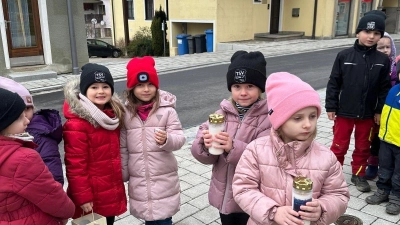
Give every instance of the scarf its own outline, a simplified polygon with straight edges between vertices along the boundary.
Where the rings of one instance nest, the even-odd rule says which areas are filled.
[[[88,111],[94,120],[102,127],[107,130],[115,130],[119,125],[119,120],[117,117],[111,118],[108,116],[87,98],[83,95],[80,92],[79,96],[81,105]]]
[[[252,106],[255,103],[259,101],[258,99],[257,101],[250,105],[246,107],[244,107],[235,102],[235,105],[238,111],[239,117],[241,122],[243,120],[244,116],[247,112]]]
[[[17,134],[13,134],[5,135],[8,137],[18,139],[25,141],[33,141],[34,139],[35,138],[28,133],[26,132],[23,133]]]
[[[147,118],[149,114],[153,107],[154,102],[144,105],[141,105],[137,107],[137,113],[142,120],[143,121],[145,121]]]

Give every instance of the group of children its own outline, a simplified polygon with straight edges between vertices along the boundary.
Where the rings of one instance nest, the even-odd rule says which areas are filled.
[[[377,152],[369,149],[379,149],[378,191],[365,200],[372,205],[390,201],[385,210],[392,214],[400,214],[400,173],[399,133],[397,129],[400,86],[396,85],[389,91],[391,85],[398,83],[393,42],[384,31],[385,14],[375,10],[363,16],[357,27],[357,39],[353,47],[342,51],[337,55],[327,87],[326,108],[329,119],[334,120],[334,139],[330,150],[315,141],[318,119],[322,112],[319,95],[312,87],[296,76],[286,72],[273,73],[267,77],[265,56],[261,53],[240,51],[233,54],[226,77],[230,98],[222,100],[216,113],[224,115],[224,130],[211,136],[209,121],[201,125],[191,148],[192,155],[201,163],[213,165],[209,196],[210,204],[219,210],[222,225],[267,224],[304,224],[303,220],[322,225],[334,223],[346,210],[350,196],[341,166],[349,146],[351,134],[355,126],[355,149],[353,155],[351,180],[361,192],[371,191],[365,176],[366,167],[371,170],[378,166]],[[145,221],[145,225],[172,225],[172,217],[180,210],[180,192],[177,161],[172,152],[180,149],[186,141],[176,110],[176,96],[160,89],[154,58],[147,56],[131,59],[127,65],[127,87],[122,101],[114,91],[113,77],[105,66],[90,63],[83,66],[80,78],[67,83],[64,89],[65,99],[63,110],[66,121],[62,128],[57,110],[40,110],[34,113],[32,97],[23,86],[3,77],[0,85],[0,224],[65,224],[68,218],[77,218],[84,214],[95,212],[105,217],[108,225],[113,225],[115,217],[128,210],[124,182],[129,181],[128,188],[129,209],[132,215]],[[292,208],[293,182],[297,177],[306,177],[312,180],[312,199],[297,211]],[[67,193],[63,191],[63,177],[58,145],[63,136],[64,141],[66,176],[68,181]],[[370,143],[374,136],[374,124],[379,126],[380,147]],[[224,151],[221,155],[210,154],[208,150],[212,146]]]

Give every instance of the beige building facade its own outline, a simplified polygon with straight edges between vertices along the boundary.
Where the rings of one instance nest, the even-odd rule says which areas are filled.
[[[204,34],[205,30],[213,29],[213,50],[218,52],[218,43],[247,40],[252,40],[258,34],[272,34],[281,35],[292,32],[302,33],[305,38],[328,39],[343,37],[354,37],[358,21],[364,13],[374,9],[379,9],[385,11],[388,17],[386,21],[387,29],[390,33],[397,33],[399,29],[399,17],[398,12],[400,0],[204,0],[200,3],[195,0],[179,1],[157,0],[127,0],[117,1],[113,0],[115,25],[114,30],[116,39],[132,38],[135,33],[142,27],[151,27],[152,14],[161,7],[167,13],[168,19],[167,37],[170,41],[170,55],[176,55],[178,43],[176,38],[177,34]]]

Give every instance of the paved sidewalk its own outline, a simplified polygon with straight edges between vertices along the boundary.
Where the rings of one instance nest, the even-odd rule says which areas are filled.
[[[179,225],[202,225],[206,224],[215,225],[220,224],[218,210],[209,205],[207,193],[209,186],[211,174],[211,166],[205,166],[195,160],[190,153],[190,146],[197,132],[198,126],[184,130],[187,138],[187,143],[183,146],[181,150],[174,152],[179,163],[179,171],[181,191],[181,209],[173,218],[174,224]],[[220,52],[196,54],[161,58],[156,58],[156,68],[160,75],[172,71],[184,70],[213,65],[229,63],[230,57],[236,50],[261,51],[267,58],[272,57],[295,54],[305,52],[311,52],[340,47],[351,46],[354,42],[355,38],[343,38],[345,39],[322,40],[313,40],[305,39],[276,42],[264,42],[252,41],[231,43],[227,43],[225,48],[230,48],[231,50]],[[348,183],[351,196],[347,211],[346,213],[357,217],[363,220],[363,225],[391,225],[400,224],[400,216],[392,216],[385,213],[385,203],[373,206],[365,204],[365,198],[373,193],[360,193],[351,182],[351,169],[350,165],[352,150],[355,146],[352,140],[350,149],[346,157],[343,169],[347,183]],[[52,91],[61,90],[65,83],[77,75],[65,74],[67,75],[60,75],[55,79],[32,81],[22,83],[33,95]],[[120,80],[125,79],[125,64],[130,60],[125,58],[113,59],[109,59],[91,58],[90,61],[102,64],[108,67],[116,80]],[[317,141],[330,147],[332,139],[332,128],[333,122],[329,121],[325,111],[323,111],[318,123],[318,130]],[[117,218],[116,225],[140,225],[144,223],[130,215],[127,212]],[[321,102],[324,106],[325,93],[325,89],[318,90],[321,97]],[[376,190],[375,182],[370,182],[372,188],[372,192]],[[400,40],[400,35],[395,34],[391,36],[396,40]]]
[[[198,126],[184,130],[187,140],[181,150],[174,152],[179,164],[179,171],[181,191],[181,210],[172,218],[175,225],[216,225],[220,224],[219,215],[218,210],[208,204],[208,192],[212,167],[201,164],[191,155],[190,148],[198,129]],[[362,220],[364,225],[391,225],[400,224],[400,216],[389,215],[385,211],[386,202],[379,205],[369,205],[365,202],[365,198],[370,195],[377,189],[374,181],[369,181],[372,188],[371,193],[360,193],[350,181],[351,177],[351,157],[354,147],[354,140],[352,140],[349,152],[346,156],[343,168],[345,175],[346,182],[348,183],[351,196],[346,213],[357,217]],[[316,140],[320,143],[330,147],[332,139],[332,128],[333,122],[328,120],[324,109],[318,121],[318,134]],[[145,223],[130,215],[126,212],[117,218],[115,225],[141,225]],[[318,91],[321,98],[321,104],[324,104],[325,94],[325,88]],[[64,186],[66,188],[67,182]]]
[[[321,40],[301,39],[275,42],[253,41],[248,41],[224,43],[224,49],[232,49],[209,53],[189,54],[171,57],[161,57],[155,58],[157,71],[161,75],[168,72],[185,70],[213,65],[224,64],[229,63],[232,55],[236,50],[257,51],[261,51],[267,58],[279,56],[318,51],[335,48],[350,46],[354,43],[355,38],[340,38],[342,39]],[[21,83],[34,95],[54,91],[61,90],[67,81],[77,76],[70,74],[57,75],[57,78],[24,82]],[[127,58],[116,58],[118,59],[108,58],[104,59],[100,58],[90,58],[89,62],[98,63],[107,66],[110,70],[115,80],[121,80],[126,78],[126,63],[131,59]],[[400,34],[393,34],[392,37],[395,40],[400,40]]]

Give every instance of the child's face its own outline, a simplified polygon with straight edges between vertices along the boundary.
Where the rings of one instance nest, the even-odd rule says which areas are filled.
[[[34,112],[33,107],[29,106],[30,107],[26,107],[26,109],[24,111],[26,116],[28,120],[31,120],[33,116],[33,110]]]
[[[312,107],[307,107],[298,111],[289,118],[281,127],[281,132],[284,143],[288,143],[294,141],[304,141],[308,139],[312,135],[313,135],[316,129],[317,119],[318,112],[316,107],[310,106]]]
[[[379,31],[373,30],[374,31],[366,30],[362,30],[355,36],[358,38],[359,42],[359,44],[363,46],[370,47],[376,44],[378,44],[377,43],[381,37],[381,33]]]
[[[255,102],[259,98],[261,93],[260,89],[256,86],[252,84],[248,84],[244,83],[246,84],[233,84],[231,87],[232,99],[241,106],[245,107],[249,106]]]
[[[140,101],[145,102],[150,102],[155,97],[157,89],[152,83],[148,82],[144,83],[139,83],[135,86],[133,90],[134,94]]]
[[[378,41],[377,46],[377,50],[387,55],[388,56],[390,56],[391,52],[391,42],[389,38],[387,37],[383,37]]]
[[[105,104],[107,104],[110,100],[112,96],[111,93],[112,93],[111,88],[107,83],[94,83],[88,87],[86,94],[86,97],[94,104],[100,109],[104,109]]]
[[[8,135],[12,135],[19,134],[25,132],[25,130],[30,121],[28,119],[25,114],[25,112],[22,112],[18,119],[16,120],[10,125],[5,129],[2,132],[2,134]]]

